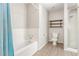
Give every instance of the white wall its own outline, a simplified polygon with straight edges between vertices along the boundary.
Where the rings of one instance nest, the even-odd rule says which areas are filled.
[[[27,15],[28,13],[27,18],[28,18],[27,21],[27,36],[28,34],[27,39],[34,41],[37,41],[38,39],[38,35],[39,31],[38,33],[39,25],[39,7],[38,4],[33,4],[29,3],[28,5],[27,3],[27,12],[28,10]],[[38,8],[35,7],[37,7],[38,5]]]
[[[77,32],[78,34],[77,28],[78,30],[77,23],[77,9],[72,9],[74,10],[70,9],[72,10],[68,9],[69,13],[68,14],[68,47],[76,49],[78,48],[77,44],[78,46],[78,37],[77,34],[78,36]]]
[[[25,45],[26,35],[26,29],[27,25],[26,27],[27,17],[27,6],[24,4],[18,3],[20,4],[12,3],[14,4],[10,4],[11,14],[12,27],[13,35],[13,40],[14,50],[15,52],[21,48],[22,46],[23,48],[24,43]]]
[[[78,43],[79,41],[79,8],[77,8],[77,20],[78,30],[77,28],[78,34],[77,32],[78,36]],[[79,42],[78,44],[78,56],[79,54]],[[79,3],[78,2],[77,7],[79,7]]]
[[[16,4],[18,3],[9,4],[11,5],[11,13],[12,17],[13,21],[12,19],[13,23],[13,28],[16,29],[23,29],[21,28],[25,29],[26,27],[27,15],[27,7],[26,9],[27,5],[22,3]]]
[[[65,49],[69,48],[67,47],[68,41],[67,43],[68,39],[68,4],[66,2],[64,5],[64,49]]]
[[[59,9],[61,10],[51,11],[53,10],[49,11],[49,20],[57,20],[64,19],[64,9]]]
[[[47,38],[48,39],[47,35],[48,27],[48,14],[46,9],[40,4],[39,7],[39,49],[40,49],[48,42]]]
[[[38,8],[34,7],[38,5],[37,3],[37,5],[35,4],[32,5],[30,2],[27,6],[27,12],[28,10],[27,15],[28,13],[27,18],[28,16],[27,24],[27,28],[39,28],[39,5]]]
[[[58,43],[63,43],[64,41],[64,32],[63,27],[61,28],[49,28],[49,40],[50,42],[53,36],[53,34],[52,36],[53,32],[59,33],[58,36]],[[52,20],[60,20],[60,19],[64,20],[64,9],[59,9],[61,10],[51,11],[53,10],[49,11],[48,15],[49,17],[49,21]]]

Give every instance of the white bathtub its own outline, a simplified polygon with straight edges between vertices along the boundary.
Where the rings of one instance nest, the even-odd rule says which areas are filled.
[[[13,29],[13,46],[14,46],[14,54],[15,56],[30,56],[33,55],[37,51],[37,46],[38,45],[36,40],[30,40],[30,38],[28,38],[29,36],[27,36],[27,33],[29,33],[30,34],[31,33],[32,36],[34,36],[33,39],[37,39],[37,36],[36,35],[38,34],[36,33],[36,29],[33,30],[32,29],[28,31],[26,29]],[[29,32],[31,32],[29,33]],[[36,33],[36,34],[35,33]],[[35,36],[34,35],[35,35]]]
[[[37,44],[38,46],[37,42],[36,40],[36,42],[32,42],[32,43],[27,45],[20,49],[21,50],[16,51],[14,55],[17,56],[32,56],[37,50]]]

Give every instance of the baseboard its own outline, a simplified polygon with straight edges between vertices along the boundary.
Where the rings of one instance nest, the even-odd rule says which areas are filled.
[[[32,56],[39,50],[37,50],[33,52],[31,56]]]
[[[40,48],[33,52],[32,56],[39,50],[43,48],[48,42],[47,42],[40,47]]]
[[[64,49],[66,51],[75,52],[73,53],[78,53],[78,50],[76,49],[70,48]]]
[[[38,50],[42,49],[48,42],[47,42],[43,44]]]

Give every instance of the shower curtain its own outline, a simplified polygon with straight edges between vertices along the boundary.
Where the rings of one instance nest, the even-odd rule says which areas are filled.
[[[13,56],[14,54],[13,45],[12,36],[11,25],[10,12],[9,4],[5,3],[0,3],[0,56]]]

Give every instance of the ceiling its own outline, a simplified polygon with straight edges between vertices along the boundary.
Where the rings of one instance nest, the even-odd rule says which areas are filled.
[[[49,11],[50,11],[53,10],[51,11],[57,10],[64,9],[64,3],[43,3],[42,5]],[[76,3],[68,3],[68,8],[75,7],[76,5]]]
[[[68,8],[73,8],[77,7],[77,4],[75,3],[69,3],[68,6]]]
[[[64,8],[64,4],[62,3],[43,3],[45,4],[41,4],[49,11],[52,9],[53,10],[58,10],[62,8]]]

